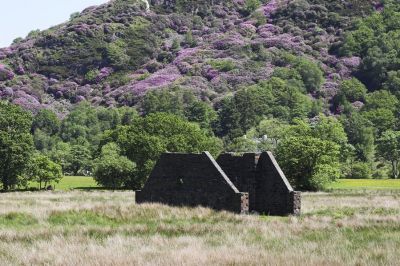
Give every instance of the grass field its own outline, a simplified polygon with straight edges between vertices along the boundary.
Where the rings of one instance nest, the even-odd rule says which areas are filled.
[[[395,190],[400,189],[400,179],[339,179],[338,181],[332,184],[327,188],[331,189],[338,190],[344,189],[367,190]]]
[[[303,214],[299,217],[273,217],[250,215],[244,216],[223,212],[217,212],[204,208],[175,208],[159,205],[135,205],[133,192],[121,192],[99,191],[89,192],[77,190],[66,192],[21,192],[0,194],[0,265],[7,265],[397,265],[400,260],[400,191],[377,191],[354,193],[304,193],[302,202]]]
[[[55,188],[57,190],[62,190],[81,189],[93,189],[100,188],[92,177],[80,176],[65,176],[65,177],[61,179],[59,183],[52,184]],[[30,186],[33,187],[37,188],[40,186],[36,183],[31,183]]]
[[[330,190],[400,190],[400,179],[395,180],[393,179],[339,179],[338,181],[329,185],[327,189]],[[77,189],[86,190],[101,189],[97,184],[92,177],[76,176],[65,176],[58,184],[54,184],[56,190],[61,190],[63,191]],[[32,187],[38,187],[38,184],[31,184]]]
[[[62,190],[77,189],[99,188],[97,184],[92,177],[78,176],[66,176],[59,183],[55,185],[56,189]]]

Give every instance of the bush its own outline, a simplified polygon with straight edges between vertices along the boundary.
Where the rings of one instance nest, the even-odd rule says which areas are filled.
[[[370,164],[363,162],[356,162],[352,165],[350,175],[348,178],[357,179],[368,179],[372,177],[372,173],[371,169]]]
[[[135,164],[126,157],[119,155],[119,150],[118,146],[114,143],[109,143],[102,148],[102,152],[100,158],[95,162],[94,173],[94,178],[98,184],[108,188],[117,189],[126,186],[134,177]]]
[[[236,68],[236,67],[235,63],[231,60],[213,60],[209,62],[211,63],[210,64],[213,68],[223,72],[228,72]]]
[[[319,66],[312,62],[308,60],[303,58],[304,59],[299,59],[295,66],[295,68],[301,76],[304,84],[308,92],[310,92],[319,91],[324,81],[323,73]]]
[[[340,146],[331,141],[323,140],[317,138],[305,136],[301,136],[299,137],[292,137],[285,139],[279,143],[276,151],[277,159],[288,178],[296,189],[313,191],[322,189],[329,183],[340,177],[339,157],[340,151]]]
[[[252,13],[253,12],[258,8],[260,7],[261,3],[259,0],[246,0],[245,3],[245,12],[247,15]]]
[[[367,91],[367,87],[366,89],[365,85],[355,78],[351,78],[353,79],[343,81],[340,86],[340,94],[342,94],[347,100],[351,102],[360,101],[364,101]]]

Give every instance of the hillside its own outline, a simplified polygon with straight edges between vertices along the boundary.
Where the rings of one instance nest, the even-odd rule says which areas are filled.
[[[106,4],[87,8],[80,13],[71,15],[70,21],[40,32],[34,30],[24,39],[17,40],[9,47],[0,49],[0,99],[6,99],[34,112],[44,108],[51,109],[61,116],[69,111],[72,105],[85,100],[95,105],[112,106],[140,106],[143,96],[150,90],[177,87],[190,90],[201,100],[218,105],[222,98],[240,89],[270,79],[275,69],[285,67],[290,69],[293,65],[293,56],[313,61],[323,72],[324,79],[308,86],[303,78],[307,90],[302,92],[315,99],[322,99],[325,111],[333,108],[328,103],[336,93],[341,80],[349,79],[359,66],[362,58],[338,53],[346,31],[354,26],[354,21],[382,8],[378,1],[340,0],[329,1],[317,0],[273,0],[255,1],[232,0],[228,1],[208,0],[197,1],[183,0],[170,1],[152,0],[148,7],[146,1],[132,0],[113,0]]]

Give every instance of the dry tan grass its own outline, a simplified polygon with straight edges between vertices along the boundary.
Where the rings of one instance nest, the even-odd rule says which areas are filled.
[[[303,216],[284,218],[278,217],[243,216],[222,212],[217,212],[204,208],[173,208],[155,204],[135,205],[133,192],[75,192],[13,193],[0,195],[0,264],[5,265],[345,265],[397,265],[400,260],[400,203],[398,194],[381,192],[368,195],[359,194],[351,195],[337,195],[325,193],[305,194],[303,198]],[[31,219],[33,224],[24,224],[25,219]],[[15,214],[23,214],[22,218]]]

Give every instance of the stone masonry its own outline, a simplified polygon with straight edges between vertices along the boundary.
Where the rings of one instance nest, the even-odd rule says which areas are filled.
[[[136,199],[137,203],[154,202],[177,206],[201,206],[208,207],[218,210],[225,210],[237,213],[255,212],[270,215],[299,215],[301,208],[301,193],[294,191],[271,153],[267,152],[261,154],[247,153],[242,156],[236,156],[232,154],[223,154],[216,160],[207,152],[199,154],[166,153],[161,156],[142,191],[136,191]]]

